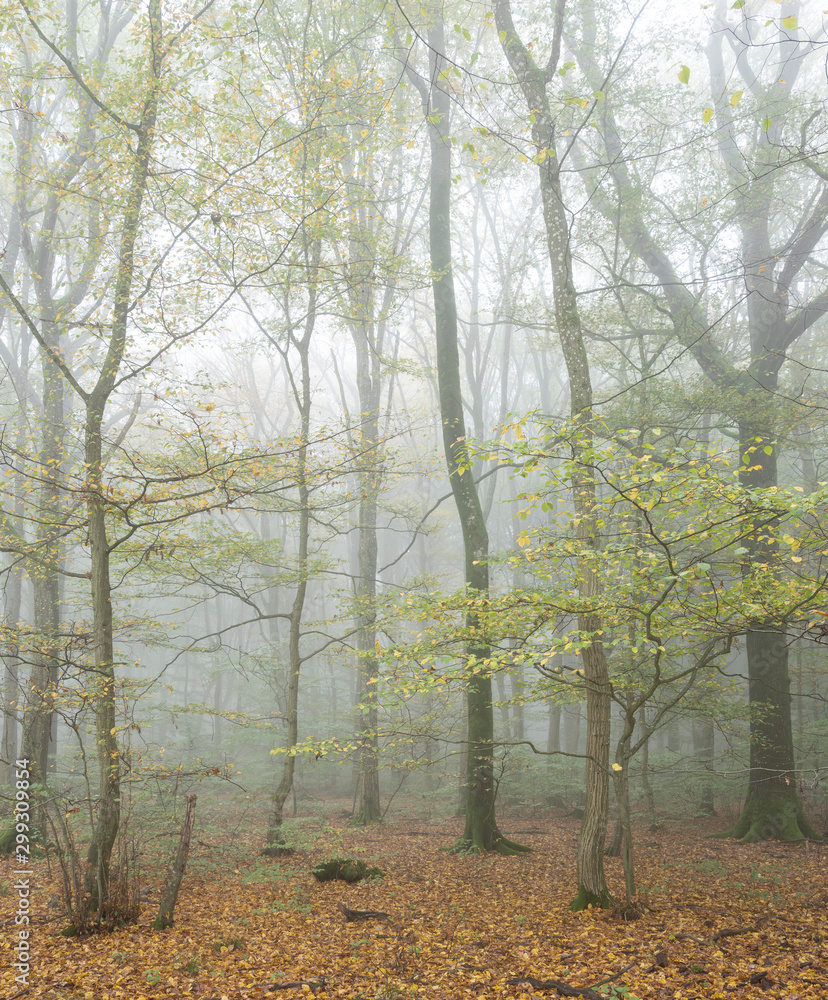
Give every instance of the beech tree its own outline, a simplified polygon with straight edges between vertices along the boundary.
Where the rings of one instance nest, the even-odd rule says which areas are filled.
[[[446,57],[445,30],[441,12],[433,8],[428,11],[427,43],[429,72],[426,78],[404,57],[406,72],[420,96],[428,130],[430,154],[429,191],[429,247],[432,283],[439,396],[444,451],[449,480],[463,534],[466,584],[470,599],[465,622],[469,640],[466,652],[467,727],[465,827],[461,844],[475,851],[495,851],[506,854],[523,852],[527,849],[503,837],[495,819],[495,786],[493,768],[494,737],[491,650],[474,639],[478,618],[475,603],[487,601],[489,590],[489,542],[486,523],[472,471],[473,464],[468,450],[461,384],[457,328],[457,310],[452,263],[451,94],[449,84],[451,66]]]
[[[702,142],[718,172],[702,175],[719,213],[726,212],[727,224],[711,230],[704,219],[695,220],[680,201],[686,187],[676,187],[676,198],[665,198],[630,156],[620,107],[607,83],[609,70],[598,58],[599,13],[591,0],[567,37],[589,88],[602,93],[595,116],[598,142],[582,137],[573,153],[595,204],[616,229],[626,248],[639,259],[660,290],[658,306],[669,318],[674,338],[715,388],[722,412],[735,425],[739,443],[739,478],[747,494],[779,487],[779,460],[789,434],[779,397],[783,367],[808,330],[828,312],[828,295],[813,284],[808,265],[828,234],[828,186],[825,173],[813,159],[823,147],[817,122],[824,119],[824,104],[806,97],[811,74],[817,72],[816,46],[798,17],[803,10],[797,2],[768,18],[744,4],[730,6],[717,0],[704,53],[709,73],[694,143]],[[816,835],[802,813],[793,748],[788,651],[790,640],[786,623],[759,617],[746,631],[751,715],[749,791],[740,818],[729,834],[748,840],[775,838],[795,840]],[[763,523],[745,542],[744,573],[762,565],[771,575],[780,572],[776,529]],[[696,147],[690,157],[670,156],[670,168],[691,189],[698,187]],[[735,268],[736,295],[720,305],[723,280],[715,271],[720,267]],[[666,232],[656,219],[657,206],[665,205],[671,224]],[[683,66],[678,77],[681,85],[691,81],[691,67]],[[739,242],[735,257],[724,245],[731,237]],[[691,276],[683,276],[688,250],[692,260]],[[680,250],[669,234],[681,226]],[[739,337],[729,350],[727,335]]]
[[[543,209],[543,216],[552,275],[556,325],[569,377],[570,408],[579,430],[572,436],[572,494],[579,546],[578,589],[583,602],[578,626],[589,641],[582,648],[587,700],[586,800],[578,851],[578,892],[571,906],[576,911],[592,905],[607,906],[612,902],[604,875],[603,858],[609,798],[610,684],[602,637],[602,624],[592,605],[600,590],[600,579],[595,570],[594,553],[599,544],[597,523],[593,511],[597,491],[590,460],[593,434],[593,386],[576,294],[570,239],[570,228],[557,150],[557,118],[550,91],[560,60],[566,0],[556,0],[550,54],[544,65],[539,64],[514,27],[510,0],[498,0],[493,9],[503,49],[522,91],[530,117]]]

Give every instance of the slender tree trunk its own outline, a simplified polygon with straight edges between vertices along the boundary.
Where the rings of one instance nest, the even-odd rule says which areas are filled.
[[[86,406],[85,433],[85,458],[92,608],[96,732],[99,781],[95,823],[88,855],[86,890],[92,898],[92,908],[100,913],[108,892],[110,861],[120,822],[120,765],[116,723],[116,698],[109,540],[107,536],[106,516],[108,505],[104,483],[103,428],[105,409],[116,384],[124,354],[136,263],[135,250],[140,224],[141,208],[147,189],[161,87],[161,70],[164,48],[161,0],[149,0],[149,60],[146,95],[139,124],[135,127],[136,141],[127,203],[124,210],[113,300],[113,321],[106,354],[95,387],[83,396]]]
[[[14,765],[17,758],[18,732],[22,694],[19,681],[19,639],[16,632],[21,613],[22,599],[22,588],[24,575],[22,567],[18,564],[12,568],[9,574],[5,590],[4,623],[9,630],[11,640],[7,645],[4,655],[2,760],[4,764],[0,784],[11,783],[14,779],[15,769]]]
[[[713,719],[708,717],[693,719],[693,731],[694,753],[697,766],[703,768],[704,772],[701,780],[700,797],[698,812],[699,816],[715,816],[713,788],[710,774],[713,770],[714,756],[714,726]]]
[[[174,922],[174,911],[188,856],[194,822],[197,796],[193,794],[186,794],[186,810],[176,854],[172,862],[167,881],[160,902],[158,916],[151,926],[156,930],[163,930],[172,926]]]
[[[376,594],[378,559],[377,520],[382,458],[378,427],[380,403],[382,344],[377,342],[373,290],[370,274],[373,263],[370,249],[354,237],[351,243],[351,258],[357,271],[352,280],[357,286],[352,296],[353,317],[352,332],[357,358],[357,384],[360,408],[359,452],[362,470],[359,476],[360,494],[358,540],[357,623],[358,675],[359,804],[354,819],[359,826],[381,821],[378,744],[378,708],[376,694],[379,671],[376,622]],[[364,204],[359,209],[362,225],[367,228]]]
[[[590,610],[590,602],[601,593],[601,581],[595,569],[594,554],[598,545],[598,530],[594,513],[596,486],[588,458],[592,442],[593,398],[590,368],[581,327],[573,275],[569,221],[566,214],[556,150],[555,113],[550,104],[546,88],[559,62],[565,0],[556,0],[553,29],[552,52],[547,66],[541,70],[515,31],[509,0],[497,0],[493,8],[502,46],[533,117],[532,138],[536,147],[544,221],[552,274],[556,324],[570,382],[570,407],[575,429],[571,445],[571,480],[578,546],[578,587],[584,610],[577,616],[580,633],[591,638],[582,655],[587,698],[586,802],[578,849],[578,891],[571,905],[576,910],[592,906],[606,907],[613,901],[606,884],[603,861],[609,802],[610,685],[599,616]]]
[[[408,67],[409,76],[421,94],[428,127],[430,155],[429,242],[435,317],[438,383],[443,440],[447,469],[463,535],[465,560],[465,580],[469,598],[485,602],[489,594],[488,534],[467,448],[460,374],[456,304],[452,262],[451,233],[451,140],[449,128],[451,100],[446,78],[451,68],[445,57],[445,36],[442,15],[432,10],[428,34],[429,56],[429,79],[427,83]],[[494,735],[491,670],[486,664],[491,659],[488,645],[470,638],[465,649],[466,661],[467,740],[465,822],[462,846],[480,852],[495,850],[503,854],[526,850],[502,837],[496,822],[493,764]],[[464,623],[470,637],[480,628],[479,614],[469,610]]]
[[[651,831],[657,830],[658,824],[654,797],[649,775],[649,752],[650,736],[645,736],[641,748],[641,778]],[[642,734],[647,734],[646,706],[642,705],[639,709],[639,727]]]
[[[308,480],[307,461],[311,410],[310,343],[316,320],[318,270],[322,244],[317,239],[313,245],[308,270],[308,309],[302,338],[295,343],[299,354],[301,370],[299,393],[296,401],[300,412],[300,438],[297,456],[297,476],[299,505],[296,560],[298,579],[289,619],[288,654],[287,715],[286,753],[283,760],[281,777],[274,793],[267,831],[267,851],[283,843],[283,810],[293,785],[296,758],[292,750],[298,742],[298,707],[302,658],[300,645],[303,613],[307,594],[308,572],[308,553],[310,534],[310,489]]]
[[[550,754],[561,749],[561,706],[550,700],[548,708],[547,751]],[[552,767],[553,756],[547,757],[547,766]]]

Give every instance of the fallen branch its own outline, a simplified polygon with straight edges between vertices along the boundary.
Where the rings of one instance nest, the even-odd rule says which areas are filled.
[[[523,983],[528,983],[535,989],[555,989],[559,995],[566,997],[582,997],[588,1000],[606,1000],[606,996],[597,992],[593,989],[588,987],[574,987],[562,982],[551,980],[539,980],[532,977],[515,977],[505,980],[508,985],[517,985]]]
[[[606,1000],[606,996],[596,992],[596,988],[603,986],[617,979],[631,968],[637,964],[637,960],[632,962],[612,975],[595,984],[591,987],[577,987],[555,980],[539,980],[532,977],[516,977],[505,980],[507,984],[516,985],[525,982],[530,984],[535,989],[555,989],[559,995],[567,997],[583,997],[587,1000]]]
[[[345,906],[341,902],[337,902],[337,906],[344,915],[346,922],[373,919],[389,919],[389,914],[380,911],[364,910],[357,910],[351,909]]]
[[[714,943],[724,938],[750,933],[755,933],[758,929],[761,921],[757,921],[757,926],[745,927],[724,928],[714,934],[710,940]]]
[[[322,990],[326,989],[326,980],[323,978],[319,980],[309,981],[300,981],[277,984],[267,984],[265,989],[269,992],[290,989],[300,989],[306,986],[315,994],[317,990]]]

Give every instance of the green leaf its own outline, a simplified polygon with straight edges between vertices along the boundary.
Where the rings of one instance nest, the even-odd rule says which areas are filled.
[[[793,15],[783,17],[782,21],[783,27],[788,30],[794,30],[797,28],[798,24],[797,16]]]
[[[773,447],[769,445],[765,445],[763,448],[763,452],[767,455],[769,456],[773,454]]]
[[[768,118],[764,118],[762,122],[762,128],[763,132],[768,132],[772,124],[772,119]]]
[[[503,31],[499,32],[499,40],[502,42],[500,43],[504,42],[507,36],[507,32],[506,31]]]
[[[710,107],[704,109],[702,116],[703,123],[708,123],[713,117],[714,113],[714,109]]]
[[[593,92],[593,97],[597,100],[603,99],[605,95],[603,91],[597,90]]]
[[[679,81],[683,84],[688,84],[690,77],[690,69],[687,65],[682,65],[678,74]]]
[[[736,0],[732,5],[731,9],[741,9],[745,4],[746,0]]]
[[[738,105],[743,95],[743,90],[735,91],[731,97],[730,102],[731,107],[734,108]]]

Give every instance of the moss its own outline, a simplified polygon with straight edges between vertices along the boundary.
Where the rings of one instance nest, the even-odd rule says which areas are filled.
[[[570,910],[576,912],[587,909],[590,907],[598,909],[609,909],[613,907],[615,903],[610,893],[606,891],[599,896],[589,891],[581,885],[575,898],[570,904]]]
[[[532,848],[512,841],[502,836],[500,836],[495,842],[493,850],[501,855],[512,856],[521,856],[532,852]]]
[[[755,790],[750,792],[741,814],[735,825],[729,830],[712,835],[712,839],[737,839],[747,843],[775,840],[786,842],[800,842],[806,839],[815,840],[822,839],[804,816],[801,804],[795,794],[787,791],[781,793],[774,790],[760,792]]]
[[[312,873],[318,882],[339,880],[349,883],[354,883],[366,878],[385,878],[385,873],[376,866],[368,866],[366,862],[361,860],[338,858],[334,858],[325,862],[321,862],[312,869]]]
[[[8,856],[14,854],[17,848],[17,843],[16,839],[17,833],[15,821],[10,821],[0,832],[0,856]],[[29,857],[43,857],[42,847],[44,840],[40,831],[35,828],[31,828],[28,833],[29,841]]]

